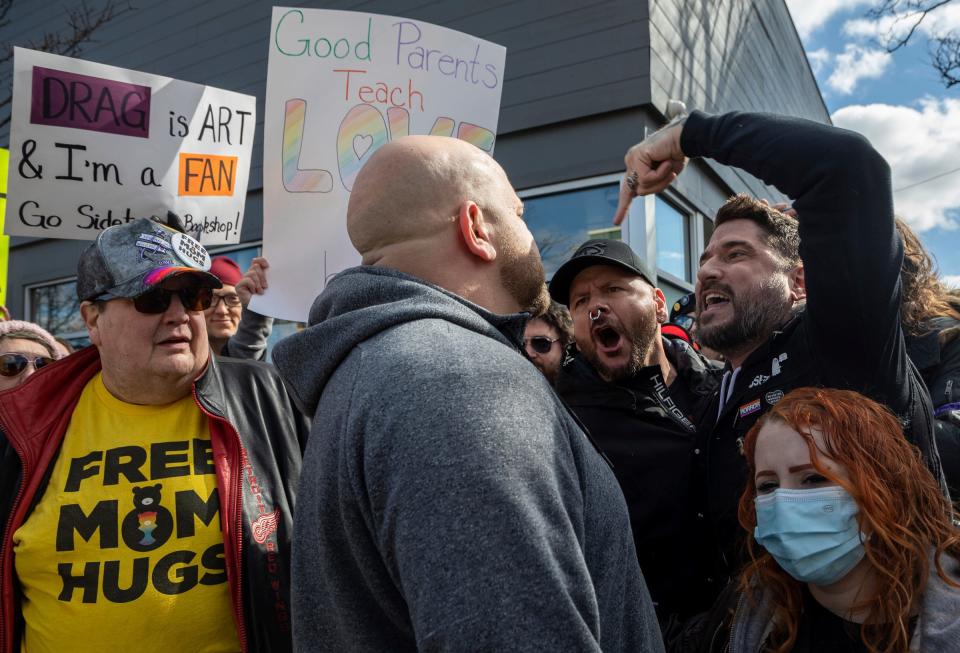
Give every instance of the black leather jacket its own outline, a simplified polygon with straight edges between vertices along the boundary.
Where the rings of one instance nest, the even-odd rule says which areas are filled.
[[[291,651],[289,603],[290,573],[290,546],[296,485],[310,422],[295,408],[282,381],[270,365],[211,357],[210,363],[193,385],[194,400],[208,418],[221,505],[220,512],[228,580],[239,639],[244,652]],[[23,624],[13,566],[12,534],[27,518],[42,494],[74,409],[87,382],[101,369],[99,351],[93,346],[40,370],[19,387],[0,394],[0,514],[4,527],[0,555],[0,653],[12,653],[18,649]]]

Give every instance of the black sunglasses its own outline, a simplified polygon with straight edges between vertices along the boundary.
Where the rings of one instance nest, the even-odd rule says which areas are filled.
[[[213,299],[213,288],[206,286],[190,286],[175,288],[168,288],[160,285],[134,298],[133,302],[135,309],[139,312],[147,314],[157,314],[165,312],[169,307],[173,296],[177,295],[185,310],[192,312],[203,311],[210,307]]]
[[[558,341],[560,339],[556,338],[552,339],[545,336],[532,336],[534,337],[524,338],[525,345],[530,347],[535,352],[539,354],[547,354],[552,348],[553,343]]]
[[[24,372],[28,365],[32,363],[35,369],[38,370],[53,362],[53,358],[44,356],[29,357],[23,354],[15,353],[5,353],[0,356],[0,375],[7,377],[15,377]]]

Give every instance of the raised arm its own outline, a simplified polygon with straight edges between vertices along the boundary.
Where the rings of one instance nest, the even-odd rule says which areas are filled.
[[[894,230],[889,166],[864,138],[856,133],[805,120],[765,114],[731,113],[715,116],[694,112],[685,120],[672,124],[630,149],[626,156],[627,180],[623,187],[617,217],[622,219],[632,195],[655,193],[667,187],[687,157],[705,157],[745,170],[794,199],[794,207],[800,216],[801,256],[804,263],[807,292],[807,311],[817,354],[835,370],[840,382],[857,382],[850,375],[867,376],[868,386],[879,376],[905,364],[899,326],[899,272],[903,250]],[[630,188],[630,179],[636,179],[635,191]]]

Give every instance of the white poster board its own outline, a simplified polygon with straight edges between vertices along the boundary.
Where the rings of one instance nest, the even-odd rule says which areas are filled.
[[[143,217],[166,218],[168,209],[180,215],[190,234],[206,245],[239,243],[256,121],[255,97],[149,74],[15,47],[11,134],[7,234],[48,238],[93,239],[106,227]]]
[[[270,34],[264,145],[264,254],[269,262],[269,292],[252,300],[254,311],[305,322],[310,305],[333,274],[361,262],[345,231],[347,202],[357,172],[380,146],[407,134],[434,134],[461,138],[492,154],[498,118],[506,52],[505,48],[465,34],[415,20],[356,12],[274,7]]]

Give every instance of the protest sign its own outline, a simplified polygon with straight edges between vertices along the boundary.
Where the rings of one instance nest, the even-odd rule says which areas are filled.
[[[345,216],[349,194],[358,172],[380,146],[407,134],[434,134],[461,138],[486,151],[493,151],[504,74],[505,48],[459,32],[409,19],[355,12],[274,7],[270,34],[264,145],[264,255],[270,262],[268,294],[253,299],[254,310],[289,319],[304,321],[310,305],[331,275],[361,261],[347,236]]]
[[[0,307],[5,306],[6,302],[8,274],[9,252],[9,236],[0,234]],[[0,232],[2,232],[5,214],[7,191],[7,187],[9,156],[9,151],[5,149],[0,149]]]
[[[52,238],[93,239],[106,227],[142,217],[166,217],[168,209],[180,215],[190,233],[207,245],[239,243],[256,120],[255,97],[130,70],[15,47],[11,137],[10,214],[6,222],[6,234]]]

